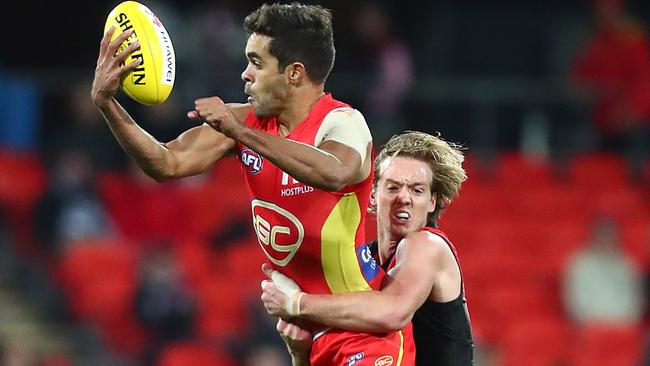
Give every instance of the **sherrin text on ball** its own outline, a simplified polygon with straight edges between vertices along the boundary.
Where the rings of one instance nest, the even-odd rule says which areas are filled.
[[[116,27],[111,39],[115,39],[120,34],[129,30],[133,31],[132,35],[120,46],[119,51],[125,50],[132,42],[139,40],[140,48],[134,52],[126,59],[125,63],[129,63],[137,59],[141,60],[140,65],[120,80],[120,86],[124,93],[137,102],[147,105],[154,105],[164,102],[169,96],[174,85],[176,64],[174,50],[170,36],[160,20],[149,8],[142,4],[134,1],[124,1],[116,6],[109,14],[105,24],[104,33],[112,26]]]

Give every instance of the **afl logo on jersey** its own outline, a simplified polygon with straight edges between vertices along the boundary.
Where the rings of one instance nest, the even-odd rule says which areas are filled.
[[[240,151],[239,157],[241,161],[248,173],[252,174],[256,174],[262,171],[263,163],[263,159],[261,155],[249,148],[245,148]]]
[[[251,204],[253,224],[260,245],[263,250],[270,261],[279,266],[286,266],[296,254],[304,239],[304,229],[303,225],[297,217],[288,211],[272,203],[256,199],[252,199]]]

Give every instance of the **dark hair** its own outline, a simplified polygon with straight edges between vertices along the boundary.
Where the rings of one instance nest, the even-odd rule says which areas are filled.
[[[321,83],[325,81],[333,66],[335,54],[331,11],[318,5],[306,5],[297,3],[277,4],[265,4],[248,15],[243,22],[247,34],[258,33],[272,38],[268,46],[269,53],[278,59],[281,73],[290,63],[298,61],[304,64],[309,78],[315,83]]]

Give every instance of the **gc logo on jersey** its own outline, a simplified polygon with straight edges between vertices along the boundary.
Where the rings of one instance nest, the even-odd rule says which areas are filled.
[[[375,361],[375,366],[389,366],[393,364],[393,357],[389,355],[386,355],[379,358]]]
[[[239,157],[242,163],[246,169],[248,173],[252,174],[256,174],[262,171],[263,163],[263,159],[261,155],[249,148],[245,148],[240,151]]]
[[[304,229],[303,225],[297,217],[288,211],[272,203],[256,199],[252,199],[251,205],[253,221],[253,225],[257,235],[258,241],[261,247],[270,261],[279,266],[285,266],[294,257],[301,245],[304,239]]]
[[[371,282],[377,275],[380,271],[375,259],[372,255],[370,248],[368,244],[365,244],[357,248],[357,253],[361,267],[363,275],[368,282]]]

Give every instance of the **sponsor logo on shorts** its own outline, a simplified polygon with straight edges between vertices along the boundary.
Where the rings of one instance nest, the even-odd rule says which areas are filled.
[[[261,155],[249,148],[245,148],[240,151],[240,159],[245,168],[248,173],[253,174],[257,174],[262,171],[263,163],[263,159]]]
[[[389,366],[393,364],[393,357],[389,355],[386,355],[379,358],[375,361],[375,366]]]
[[[363,359],[365,355],[364,352],[359,352],[348,359],[348,363],[347,364],[348,366],[352,366],[356,364]]]

